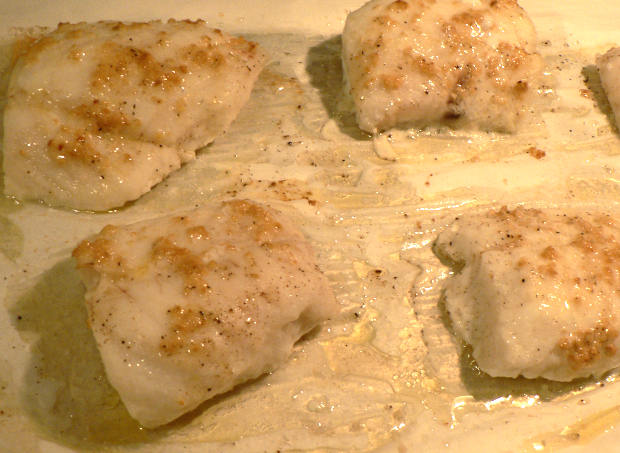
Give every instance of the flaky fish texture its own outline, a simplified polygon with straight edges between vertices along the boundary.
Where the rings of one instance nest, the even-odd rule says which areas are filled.
[[[444,124],[507,132],[516,131],[522,117],[530,112],[539,86],[543,63],[536,51],[536,34],[533,24],[515,0],[373,0],[348,16],[343,33],[343,62],[349,90],[354,103],[359,128],[374,133],[394,127],[424,127]]]
[[[226,130],[248,99],[254,83],[265,62],[265,55],[255,43],[207,27],[203,21],[171,21],[166,22],[132,23],[109,22],[62,24],[54,31],[22,45],[11,74],[4,118],[4,168],[6,193],[21,199],[41,200],[51,205],[86,210],[106,210],[120,206],[139,197],[184,163],[194,159],[196,150],[207,145]]]
[[[237,385],[275,369],[287,359],[295,342],[303,335],[337,312],[337,304],[326,278],[318,269],[313,251],[301,232],[277,210],[249,201],[235,200],[181,214],[124,226],[107,226],[94,238],[81,243],[73,253],[87,289],[86,300],[89,321],[110,382],[116,389],[130,414],[146,427],[155,427],[170,422],[210,398],[230,390]]]
[[[592,375],[598,376],[620,365],[620,293],[620,269],[617,264],[620,257],[620,226],[613,216],[597,212],[574,214],[557,211],[518,208],[513,210],[504,209],[457,219],[450,229],[440,234],[435,244],[435,251],[452,265],[455,274],[448,280],[445,292],[445,306],[456,334],[473,348],[473,355],[481,369],[492,376],[538,378],[565,381]]]
[[[610,49],[604,54],[597,58],[597,65],[602,85],[614,113],[616,126],[620,131],[620,47],[615,47]]]

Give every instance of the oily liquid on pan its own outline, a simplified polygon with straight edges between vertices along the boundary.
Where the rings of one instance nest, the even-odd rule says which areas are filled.
[[[617,189],[614,166],[583,165],[584,157],[593,146],[612,163],[620,148],[607,122],[583,97],[576,103],[559,100],[547,92],[550,102],[530,128],[519,136],[445,131],[395,131],[388,142],[392,150],[389,160],[374,150],[371,138],[359,132],[341,94],[342,75],[338,39],[295,35],[251,35],[271,52],[273,63],[261,76],[250,101],[228,133],[201,152],[196,162],[181,169],[144,197],[116,213],[89,216],[94,224],[135,220],[225,197],[248,197],[272,203],[294,216],[310,239],[343,307],[342,315],[299,343],[289,362],[280,370],[202,405],[198,410],[159,430],[143,430],[131,420],[105,378],[92,338],[83,322],[82,291],[70,262],[62,259],[35,275],[14,280],[8,290],[10,325],[33,350],[24,366],[26,381],[12,384],[9,390],[20,393],[23,424],[42,431],[52,441],[86,450],[153,450],[156,445],[193,444],[218,452],[227,443],[253,438],[258,447],[280,449],[285,439],[301,448],[320,445],[340,451],[364,451],[382,445],[402,433],[435,430],[442,436],[468,429],[467,413],[492,412],[501,420],[506,408],[521,405],[527,410],[590,392],[595,383],[561,384],[496,380],[477,374],[434,312],[445,271],[433,264],[430,243],[449,218],[465,211],[529,199],[551,204],[587,203],[592,193],[605,194],[599,203],[606,205]],[[34,238],[23,233],[23,219],[61,219],[61,214],[35,204],[25,204],[16,218],[7,207],[8,230],[13,232],[5,253],[19,257],[20,241],[28,243]],[[580,172],[554,176],[569,180],[567,185],[544,186],[549,172],[529,171],[559,161],[575,164],[562,167]],[[61,244],[48,237],[48,256],[66,256],[84,233],[80,232],[73,240]],[[579,69],[585,59],[576,53],[569,56],[563,74],[576,74],[575,87],[579,86]],[[455,182],[469,180],[475,171],[483,182],[478,188]],[[412,288],[427,278],[421,305]],[[38,433],[25,429],[25,437],[31,444]],[[532,147],[546,152],[540,159],[528,151]],[[555,57],[548,56],[548,65],[556,64]]]

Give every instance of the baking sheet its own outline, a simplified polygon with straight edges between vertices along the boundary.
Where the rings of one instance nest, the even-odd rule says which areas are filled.
[[[54,26],[58,21],[196,18],[256,40],[268,50],[272,61],[260,78],[250,100],[227,134],[141,199],[115,212],[98,214],[66,211],[0,198],[0,451],[374,451],[587,451],[615,446],[620,439],[620,386],[612,373],[605,379],[556,384],[545,381],[493,379],[477,372],[445,327],[436,303],[447,271],[433,256],[428,245],[456,214],[503,205],[598,207],[617,212],[620,192],[620,141],[593,67],[595,56],[620,40],[615,21],[620,8],[607,2],[564,1],[560,11],[550,2],[521,1],[538,29],[539,48],[547,64],[548,87],[529,126],[514,136],[453,131],[394,131],[390,142],[385,136],[374,140],[357,129],[342,90],[339,37],[347,12],[361,5],[362,1],[210,1],[106,2],[105,10],[97,1],[3,2],[0,29],[6,43],[13,27]],[[313,243],[342,308],[341,315],[298,344],[290,360],[281,369],[208,402],[175,423],[157,430],[144,430],[132,421],[107,381],[91,335],[85,323],[83,289],[68,257],[77,243],[109,223],[127,223],[229,197],[252,198],[272,204],[293,217]],[[540,160],[528,152],[532,147],[545,152]]]

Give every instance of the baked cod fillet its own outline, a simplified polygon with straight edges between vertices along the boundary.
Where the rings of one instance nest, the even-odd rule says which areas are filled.
[[[172,21],[165,22],[131,23],[110,22],[62,24],[54,31],[23,46],[12,70],[4,119],[4,168],[6,193],[21,199],[39,199],[51,205],[90,210],[104,210],[120,206],[139,197],[182,164],[195,158],[195,151],[209,143],[225,131],[247,100],[256,79],[265,62],[265,56],[256,44],[207,27],[204,22]]]
[[[602,85],[614,113],[616,125],[620,130],[620,47],[610,48],[605,54],[598,57],[596,61]]]
[[[238,384],[271,371],[287,359],[295,342],[304,334],[337,311],[337,304],[326,279],[317,266],[313,252],[301,233],[279,211],[248,201],[229,201],[217,206],[205,207],[183,214],[146,221],[123,227],[107,226],[93,239],[83,242],[72,252],[87,289],[86,298],[89,323],[100,351],[109,381],[117,390],[130,414],[146,427],[155,427],[169,422],[198,406],[201,402],[231,389]]]
[[[536,51],[536,33],[531,21],[515,0],[373,0],[348,16],[343,33],[343,62],[350,92],[354,102],[359,128],[372,133],[398,126],[423,127],[449,121],[450,125],[472,126],[483,130],[514,131],[523,115],[531,109],[530,104],[538,87],[543,61]]]
[[[592,375],[598,376],[620,365],[620,292],[620,243],[620,224],[610,215],[599,213],[568,214],[563,212],[518,208],[514,210],[503,209],[482,215],[458,218],[450,229],[440,234],[435,244],[435,252],[453,266],[454,274],[446,284],[445,303],[456,335],[470,345],[480,369],[493,376],[537,378],[565,381]]]

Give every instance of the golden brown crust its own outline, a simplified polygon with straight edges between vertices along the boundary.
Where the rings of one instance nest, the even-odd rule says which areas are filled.
[[[122,266],[122,259],[115,253],[113,240],[118,231],[118,227],[108,224],[94,240],[86,240],[81,242],[71,254],[77,260],[77,269],[90,267],[95,268],[106,268],[111,269]]]
[[[613,342],[618,336],[618,332],[606,324],[600,323],[595,327],[590,329],[572,333],[558,343],[558,348],[565,354],[571,365],[575,370],[586,366],[598,360],[603,355],[612,356],[616,355],[617,349]]]
[[[616,274],[614,264],[620,260],[620,245],[610,233],[605,231],[605,227],[613,227],[616,222],[610,215],[602,214],[587,219],[579,216],[567,216],[563,219],[567,224],[575,227],[574,237],[570,238],[568,247],[574,248],[581,254],[596,256],[597,266],[582,269],[582,281],[596,282],[602,280],[610,284],[614,284],[618,278]],[[491,214],[503,223],[502,226],[505,232],[505,238],[495,248],[499,250],[512,248],[525,245],[522,236],[518,233],[512,233],[520,228],[536,228],[540,230],[553,230],[553,225],[548,225],[545,221],[545,217],[542,211],[535,209],[527,209],[520,207],[510,211],[505,207]],[[557,275],[554,263],[563,255],[568,255],[572,252],[568,249],[561,250],[548,246],[541,252],[540,256],[549,262],[537,268],[538,272],[549,277]],[[525,266],[526,260],[520,260],[517,264],[517,268]]]
[[[117,135],[146,141],[157,142],[155,137],[145,138],[141,132],[143,124],[135,116],[136,105],[130,100],[138,96],[149,98],[158,105],[169,91],[178,92],[183,89],[184,77],[193,72],[213,74],[226,70],[233,60],[256,59],[259,51],[257,44],[240,37],[226,37],[218,30],[203,34],[200,40],[183,47],[170,58],[155,58],[152,48],[169,46],[170,33],[161,29],[148,45],[138,45],[130,40],[121,42],[113,40],[102,41],[93,52],[97,54],[98,62],[95,68],[88,76],[92,99],[70,108],[68,112],[81,127],[70,131],[65,128],[48,139],[48,152],[52,161],[62,166],[70,162],[78,165],[105,166],[106,162],[94,148],[90,135],[95,136]],[[86,38],[97,33],[83,24],[61,23],[56,31],[42,37],[23,41],[17,53],[22,58],[24,64],[38,59],[42,52],[64,40]],[[97,25],[113,31],[131,32],[144,29],[162,22],[132,23],[99,21]],[[68,60],[79,64],[85,56],[85,50],[75,43],[68,47]],[[180,21],[170,20],[167,24],[204,28],[204,21]],[[187,105],[182,98],[172,106],[179,117],[185,112]]]
[[[358,120],[362,129],[373,132],[400,125],[431,125],[444,120],[463,117],[461,124],[471,123],[480,127],[501,130],[513,130],[528,102],[535,95],[543,61],[534,51],[534,29],[524,12],[514,1],[476,2],[394,1],[376,0],[352,14],[344,35],[345,64],[352,97],[356,104]]]
[[[271,242],[275,236],[281,231],[282,226],[273,216],[270,212],[261,206],[244,200],[233,200],[223,204],[230,207],[232,212],[232,218],[233,222],[240,222],[247,218],[251,218],[251,224],[247,225],[248,229],[252,231],[255,240],[260,243]]]

